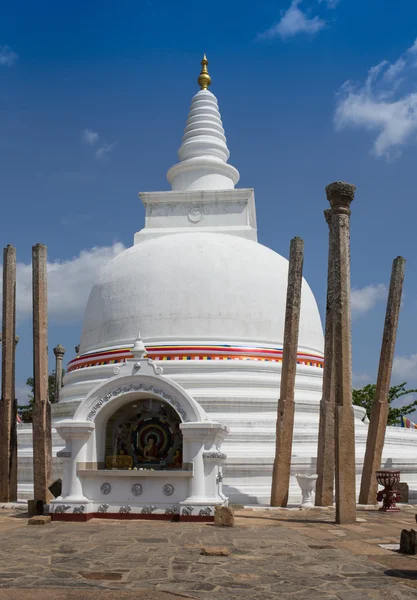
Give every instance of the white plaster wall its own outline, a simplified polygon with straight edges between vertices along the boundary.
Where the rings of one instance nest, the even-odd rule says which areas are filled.
[[[84,495],[93,502],[115,504],[122,503],[134,505],[152,504],[156,504],[160,507],[171,505],[185,500],[188,495],[189,483],[190,477],[171,476],[168,470],[160,473],[164,476],[158,477],[140,477],[136,476],[130,471],[126,472],[125,475],[114,476],[112,472],[106,473],[105,471],[93,475],[85,473],[80,476]],[[111,490],[109,494],[103,494],[101,490],[101,486],[105,481],[111,484]],[[165,495],[163,489],[166,484],[171,484],[174,488],[174,493],[170,496]],[[142,492],[139,496],[132,493],[132,486],[137,483],[142,486]]]

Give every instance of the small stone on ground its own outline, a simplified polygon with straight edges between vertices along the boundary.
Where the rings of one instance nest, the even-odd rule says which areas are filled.
[[[44,516],[38,515],[40,516],[34,516],[28,519],[28,525],[45,525],[51,523],[51,516]]]
[[[209,546],[207,547],[203,547],[201,551],[201,554],[207,556],[230,556],[230,551],[228,548],[224,547]]]
[[[230,527],[234,527],[235,524],[234,511],[231,507],[227,506],[216,506],[215,509],[214,520],[214,524],[217,526]]]

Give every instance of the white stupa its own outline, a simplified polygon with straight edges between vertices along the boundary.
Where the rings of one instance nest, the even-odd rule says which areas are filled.
[[[201,89],[193,98],[183,139],[178,154],[179,162],[169,169],[167,176],[172,191],[139,193],[146,210],[145,227],[134,235],[134,245],[117,256],[103,269],[98,283],[92,289],[85,313],[79,355],[69,363],[60,404],[53,407],[57,431],[71,440],[75,430],[80,440],[77,451],[55,445],[67,465],[62,502],[72,512],[67,486],[68,480],[77,478],[75,503],[87,507],[88,501],[97,502],[91,509],[95,514],[108,496],[98,497],[94,482],[108,483],[104,463],[111,448],[109,425],[117,411],[149,397],[164,401],[163,388],[181,419],[186,444],[184,412],[191,411],[203,429],[208,424],[217,431],[207,447],[208,436],[199,451],[216,457],[216,495],[206,464],[194,460],[188,450],[188,462],[196,477],[206,477],[210,491],[199,504],[214,505],[227,496],[230,502],[242,504],[269,503],[273,459],[275,448],[275,424],[281,372],[288,260],[257,242],[254,189],[235,189],[240,173],[228,163],[229,153],[216,97],[208,90],[210,81],[204,56],[199,82]],[[303,284],[296,384],[296,412],[289,503],[299,501],[300,491],[294,476],[296,472],[315,473],[319,413],[323,368],[323,330],[315,297],[304,279]],[[416,450],[417,438],[414,432],[388,428],[384,457],[387,465],[401,468],[404,480],[417,484]],[[356,407],[357,466],[359,483],[367,430],[363,409]],[[119,492],[117,506],[143,507]],[[143,382],[152,374],[164,381],[144,389]],[[160,500],[148,495],[146,503],[156,506]],[[145,345],[146,357],[139,353],[137,344]],[[191,505],[182,497],[180,506]],[[129,443],[125,453],[132,454]]]

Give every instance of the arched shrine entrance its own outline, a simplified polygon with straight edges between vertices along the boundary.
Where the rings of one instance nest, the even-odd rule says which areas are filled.
[[[137,339],[132,351],[133,358],[115,369],[115,376],[90,392],[78,407],[73,419],[57,422],[56,429],[66,442],[66,447],[60,454],[63,460],[62,496],[51,502],[51,511],[54,520],[87,520],[92,517],[111,518],[178,518],[182,520],[214,520],[214,506],[228,503],[222,492],[222,465],[226,457],[221,451],[221,444],[229,429],[217,422],[210,421],[202,408],[184,388],[162,374],[162,369],[153,361],[145,357],[143,344]]]

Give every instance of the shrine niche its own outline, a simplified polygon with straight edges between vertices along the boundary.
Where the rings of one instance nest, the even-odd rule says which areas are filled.
[[[62,496],[51,502],[51,512],[54,520],[88,520],[92,518],[114,518],[196,520],[213,521],[215,505],[226,505],[227,500],[222,491],[222,464],[227,456],[219,450],[229,429],[216,421],[210,421],[202,408],[182,387],[165,376],[161,368],[148,358],[142,341],[139,337],[132,347],[132,358],[126,360],[123,369],[117,369],[116,376],[95,389],[79,406],[73,419],[63,420],[57,426],[57,431],[67,444],[62,452],[64,467]]]
[[[118,410],[109,418],[106,429],[105,465],[107,469],[182,469],[182,455],[183,437],[180,428],[181,420],[175,409],[165,402],[158,399],[151,398],[138,400],[125,405]]]

